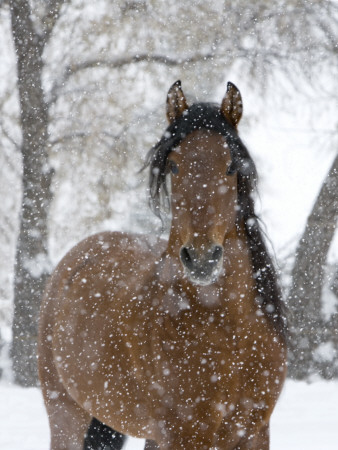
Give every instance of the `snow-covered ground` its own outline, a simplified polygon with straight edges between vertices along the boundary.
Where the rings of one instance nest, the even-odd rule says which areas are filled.
[[[273,415],[271,427],[271,450],[336,450],[338,445],[338,382],[330,382],[318,381],[308,384],[301,382],[288,381]],[[40,391],[34,388],[24,389],[4,383],[0,383],[0,450],[47,450],[49,443],[49,433],[47,419],[44,409]],[[130,439],[127,445],[127,450],[137,450],[143,448],[143,442],[138,440]]]

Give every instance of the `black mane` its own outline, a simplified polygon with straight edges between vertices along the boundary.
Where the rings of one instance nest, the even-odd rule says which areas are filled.
[[[252,263],[258,294],[257,301],[265,314],[279,331],[281,335],[285,338],[286,329],[281,292],[277,280],[276,270],[266,247],[259,222],[254,210],[253,192],[255,191],[257,182],[257,173],[255,165],[245,146],[239,137],[236,130],[225,118],[217,106],[209,103],[200,103],[193,105],[168,127],[159,141],[148,153],[146,165],[150,167],[149,187],[151,208],[156,215],[161,218],[161,211],[170,209],[170,201],[166,179],[169,172],[168,159],[169,153],[175,149],[186,136],[196,130],[205,129],[218,133],[224,137],[230,150],[232,161],[230,169],[237,172],[238,203],[239,207],[237,220],[237,224],[244,223],[246,233],[251,254]]]
[[[161,216],[161,211],[170,208],[166,179],[168,173],[167,158],[171,151],[188,135],[196,130],[205,129],[216,132],[225,137],[227,144],[230,148],[232,160],[231,169],[237,171],[240,176],[244,176],[253,185],[251,190],[253,190],[257,177],[255,165],[250,157],[246,148],[240,139],[235,128],[230,125],[221,113],[217,106],[209,103],[193,104],[180,118],[172,123],[167,129],[159,141],[150,151],[147,158],[146,166],[150,165],[150,177],[149,181],[150,195],[150,206],[154,213],[159,217]]]

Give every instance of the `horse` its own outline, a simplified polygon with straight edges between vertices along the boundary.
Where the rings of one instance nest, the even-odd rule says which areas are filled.
[[[236,86],[229,82],[221,105],[198,102],[189,107],[179,80],[168,91],[166,108],[169,127],[149,153],[145,164],[149,169],[149,199],[153,210],[160,218],[170,206],[171,224],[168,240],[120,232],[102,232],[85,239],[73,248],[58,264],[47,286],[42,303],[39,329],[38,360],[39,375],[50,426],[52,450],[122,449],[126,435],[146,439],[145,448],[162,450],[183,449],[265,450],[269,448],[269,421],[286,377],[286,327],[280,290],[272,260],[268,253],[260,223],[254,211],[254,193],[257,177],[255,165],[237,131],[242,112],[242,97]]]

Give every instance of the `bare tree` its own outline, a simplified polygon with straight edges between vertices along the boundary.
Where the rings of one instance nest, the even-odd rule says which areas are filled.
[[[290,330],[290,365],[289,372],[292,377],[302,379],[316,372],[324,376],[338,376],[338,367],[334,366],[334,361],[325,361],[324,365],[315,357],[316,351],[320,345],[333,339],[336,330],[330,327],[330,324],[325,322],[322,313],[322,291],[327,254],[336,229],[338,216],[338,153],[325,179],[307,221],[305,230],[298,244],[295,261],[292,273],[292,283],[288,298]]]
[[[20,121],[22,133],[21,153],[23,170],[22,185],[22,198],[19,235],[17,243],[14,288],[14,310],[12,356],[15,381],[21,385],[27,386],[36,385],[37,373],[35,357],[36,353],[37,321],[41,296],[50,268],[47,245],[47,218],[51,195],[52,171],[49,166],[48,157],[48,110],[42,86],[42,77],[43,63],[42,54],[52,32],[60,11],[63,1],[53,0],[46,1],[46,12],[42,19],[40,32],[38,32],[33,21],[31,8],[28,0],[10,0],[10,6],[12,31],[17,59],[17,79],[20,103]]]

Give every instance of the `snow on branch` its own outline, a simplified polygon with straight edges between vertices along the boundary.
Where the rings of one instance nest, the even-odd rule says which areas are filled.
[[[54,85],[51,91],[51,95],[48,104],[53,104],[57,101],[59,94],[61,88],[66,84],[70,77],[83,70],[94,68],[104,67],[114,69],[118,69],[131,64],[141,63],[143,62],[160,64],[172,67],[197,62],[211,60],[217,56],[211,52],[206,54],[197,54],[191,57],[181,58],[173,58],[162,55],[157,55],[141,54],[118,58],[112,60],[104,59],[92,59],[79,63],[75,63],[67,66],[62,77]]]

